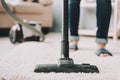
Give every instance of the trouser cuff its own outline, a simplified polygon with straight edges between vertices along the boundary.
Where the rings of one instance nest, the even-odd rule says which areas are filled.
[[[70,40],[79,40],[79,36],[70,36]]]
[[[96,38],[96,43],[108,44],[106,43],[108,43],[108,40],[103,38]]]

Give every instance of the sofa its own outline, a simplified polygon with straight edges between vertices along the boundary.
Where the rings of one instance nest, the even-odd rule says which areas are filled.
[[[43,30],[47,30],[48,31],[51,27],[52,29],[53,24],[52,9],[52,0],[40,0],[40,1],[39,3],[31,2],[20,2],[16,4],[7,3],[12,12],[15,14],[20,18],[24,20],[25,19],[29,21],[36,21],[40,22]],[[7,14],[6,13],[2,7],[0,3],[0,29],[6,29],[10,28],[14,25],[16,21],[15,21]]]

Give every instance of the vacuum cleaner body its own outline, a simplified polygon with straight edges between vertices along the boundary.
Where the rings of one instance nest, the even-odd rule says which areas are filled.
[[[10,40],[13,44],[18,43],[20,43],[26,41],[40,41],[40,36],[32,31],[30,30],[18,23],[17,23],[10,29],[9,36]],[[33,21],[28,21],[30,22],[26,22],[29,24],[33,26],[35,26],[33,27],[39,31],[41,31],[41,27],[39,22]]]

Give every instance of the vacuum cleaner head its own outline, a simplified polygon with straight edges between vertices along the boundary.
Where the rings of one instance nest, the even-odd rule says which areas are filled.
[[[60,58],[58,62],[58,66],[57,64],[41,64],[37,65],[34,71],[34,72],[39,73],[43,73],[41,72],[47,73],[52,72],[61,73],[59,72],[66,73],[76,73],[80,72],[89,73],[99,73],[99,72],[98,68],[94,65],[87,64],[83,63],[85,64],[74,64],[73,60],[69,58]]]
[[[45,64],[47,65],[40,64],[42,65],[39,64],[34,71],[34,72],[39,73],[45,72],[44,73],[54,72],[59,73],[57,72],[68,73],[73,73],[71,72],[76,73],[80,72],[89,73],[99,73],[99,71],[97,67],[93,65],[87,64],[83,64],[79,65],[81,64],[76,64],[71,67],[61,67],[61,66],[54,64]],[[66,65],[68,66],[68,64]]]

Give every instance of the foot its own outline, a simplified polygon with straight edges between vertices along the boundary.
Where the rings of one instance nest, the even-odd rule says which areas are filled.
[[[104,57],[112,56],[112,54],[107,50],[105,48],[106,45],[104,44],[98,44],[99,50],[96,52],[97,56]]]
[[[70,41],[70,44],[69,49],[70,51],[74,51],[78,50],[78,40],[74,40]]]

